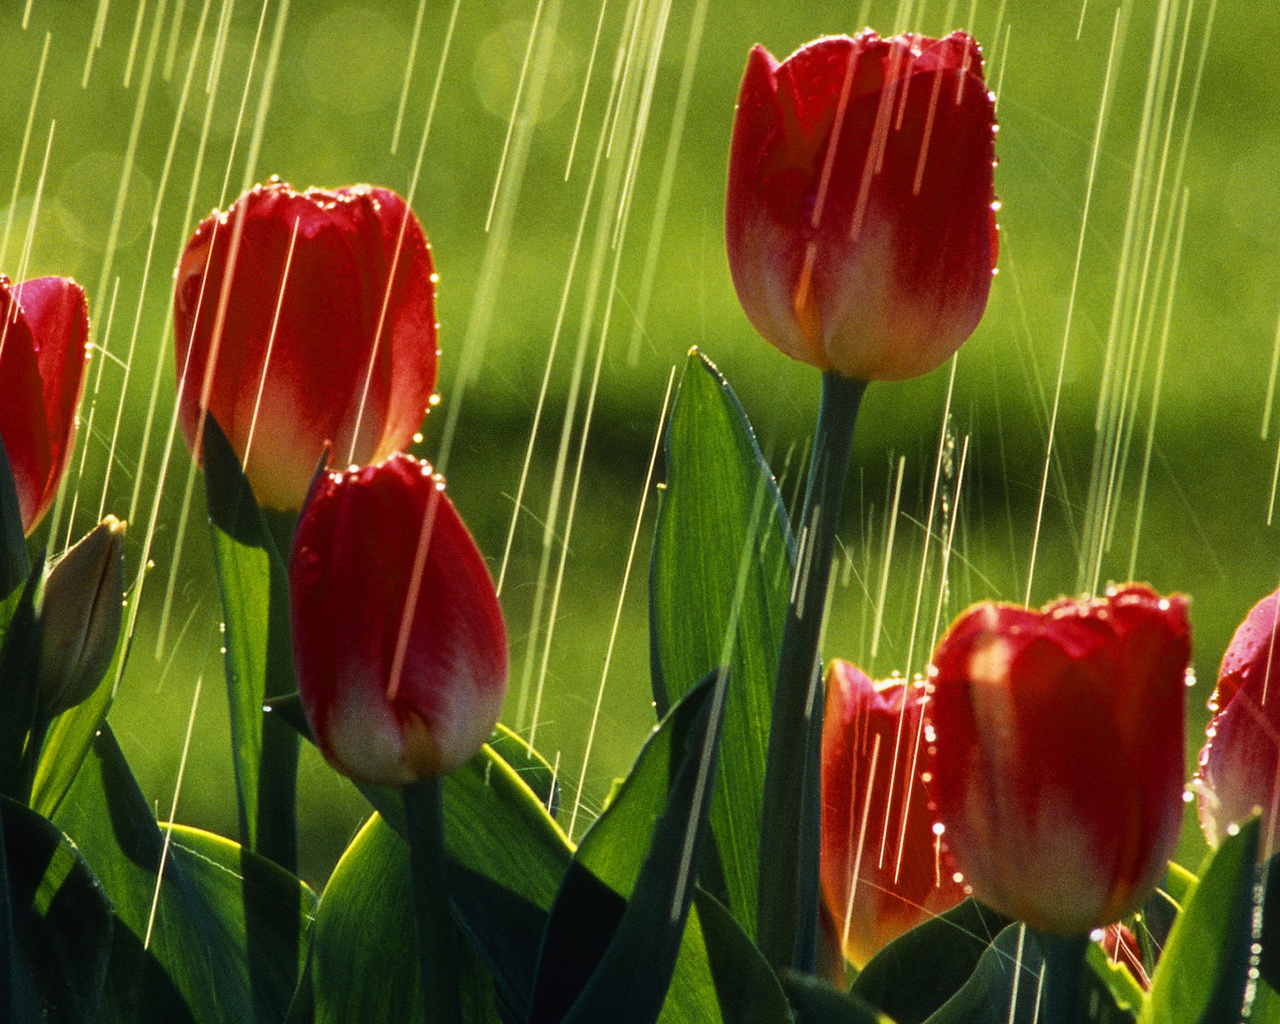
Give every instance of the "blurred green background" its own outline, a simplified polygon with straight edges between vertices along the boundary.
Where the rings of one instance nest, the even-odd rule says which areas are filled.
[[[74,274],[90,291],[96,345],[72,473],[51,544],[87,531],[99,508],[131,518],[129,559],[150,559],[131,660],[111,720],[148,796],[167,817],[197,679],[203,682],[177,819],[234,835],[235,815],[220,656],[220,619],[199,482],[182,532],[189,459],[179,440],[165,463],[173,390],[168,322],[173,263],[195,221],[273,173],[299,187],[368,181],[409,193],[428,112],[433,111],[413,204],[429,235],[440,275],[441,405],[428,417],[418,455],[443,462],[451,494],[498,573],[558,317],[564,315],[502,595],[512,644],[512,690],[503,719],[530,735],[533,690],[518,714],[526,661],[536,686],[549,629],[533,617],[559,439],[568,415],[571,477],[600,344],[606,338],[534,740],[560,770],[570,800],[578,782],[667,377],[699,345],[736,387],[791,501],[816,408],[818,376],[757,340],[736,302],[722,250],[722,193],[734,100],[748,47],[759,41],[779,57],[822,33],[970,30],[983,44],[1000,120],[1001,265],[981,327],[951,364],[917,381],[872,386],[859,425],[826,653],[856,660],[878,675],[921,670],[938,627],[978,598],[1025,599],[1054,394],[1063,362],[1055,444],[1030,597],[1036,603],[1130,576],[1192,595],[1198,682],[1189,694],[1188,770],[1193,766],[1216,666],[1237,622],[1278,581],[1280,552],[1269,516],[1278,428],[1265,429],[1280,283],[1280,12],[1261,0],[1048,4],[1035,0],[911,3],[618,2],[397,0],[258,2],[8,0],[0,13],[0,217],[3,271],[11,277]],[[650,729],[645,576],[654,505],[647,506],[585,780],[581,829]],[[356,793],[309,752],[302,765],[303,873],[319,885],[367,809]],[[873,659],[871,630],[885,552],[886,515],[900,464],[904,483],[880,639]],[[552,532],[551,579],[567,532],[563,501]],[[945,580],[941,548],[958,508]],[[1139,534],[1140,484],[1152,439]],[[608,145],[590,182],[601,131]],[[1191,828],[1182,857],[1200,855]],[[941,502],[929,508],[938,465]]]

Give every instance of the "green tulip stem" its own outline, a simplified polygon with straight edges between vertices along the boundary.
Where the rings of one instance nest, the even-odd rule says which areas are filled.
[[[1044,976],[1039,988],[1038,1020],[1049,1022],[1073,1022],[1086,1020],[1082,983],[1085,969],[1085,958],[1089,943],[1089,936],[1065,936],[1037,930],[1035,934],[1044,956]],[[1028,933],[1033,930],[1027,925]]]
[[[402,797],[406,818],[423,1004],[426,1024],[462,1024],[457,933],[450,915],[445,876],[443,801],[442,779],[435,777],[425,777],[403,788]]]
[[[298,733],[277,716],[263,709],[261,743],[258,768],[257,807],[246,811],[256,813],[255,852],[262,854],[296,875],[298,854],[297,823],[297,780],[300,740]],[[270,602],[268,615],[267,660],[264,698],[297,691],[293,671],[289,602],[288,565],[297,518],[295,514],[263,509],[261,519],[265,528],[270,578]]]
[[[764,786],[759,868],[757,945],[775,969],[795,969],[811,973],[816,962],[818,894],[819,765],[823,707],[818,650],[854,428],[867,382],[828,372],[823,375],[823,389],[799,532],[799,548],[782,640],[772,714]]]

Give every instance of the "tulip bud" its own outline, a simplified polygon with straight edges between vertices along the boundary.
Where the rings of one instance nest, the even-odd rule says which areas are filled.
[[[343,462],[366,464],[408,447],[427,410],[436,381],[437,347],[432,260],[421,226],[400,197],[389,190],[364,186],[300,193],[274,179],[243,195],[227,212],[213,214],[201,224],[188,243],[177,270],[174,303],[179,419],[185,441],[197,459],[203,398],[240,459],[259,504],[279,510],[298,510],[327,441]]]
[[[728,170],[726,237],[729,263],[738,298],[757,332],[785,354],[823,369],[865,380],[910,378],[939,366],[970,336],[984,312],[997,253],[993,187],[995,104],[982,79],[982,57],[975,41],[960,31],[940,41],[909,34],[885,40],[868,30],[855,37],[826,37],[804,47],[780,64],[759,45],[751,51],[738,99]]]
[[[846,957],[859,968],[897,935],[962,901],[966,894],[948,854],[941,848],[930,803],[931,778],[925,769],[927,741],[921,726],[925,687],[900,680],[875,683],[853,665],[837,660],[829,665],[822,745],[821,881],[824,896]]]
[[[53,502],[73,450],[78,410],[88,358],[88,314],[84,290],[69,278],[49,277],[34,279],[13,287],[7,277],[0,276],[0,425],[0,430],[17,489],[24,533],[30,536]]]
[[[115,654],[121,628],[124,572],[123,557],[126,524],[110,515],[59,559],[45,582],[40,606],[41,650],[39,666],[38,703],[40,713],[49,719],[86,700],[102,680]]]
[[[992,602],[974,607],[955,622],[935,651],[930,716],[935,729],[934,794],[951,852],[975,896],[1005,914],[1048,932],[1081,936],[1137,910],[1162,877],[1177,840],[1182,815],[1184,694],[1190,646],[1185,597],[1161,598],[1144,585],[1127,585],[1095,600],[1062,599],[1040,612]]]
[[[1150,979],[1142,960],[1141,949],[1137,939],[1130,928],[1122,923],[1116,922],[1106,927],[1099,942],[1109,961],[1113,964],[1123,966],[1143,990],[1150,990]]]
[[[1207,728],[1207,740],[1200,754],[1197,782],[1200,824],[1209,844],[1216,847],[1231,827],[1259,809],[1264,816],[1261,851],[1265,858],[1276,851],[1275,831],[1280,790],[1280,632],[1277,617],[1280,613],[1280,592],[1274,592],[1257,603],[1237,629],[1222,659],[1218,682],[1208,706],[1214,712]]]
[[[333,767],[356,780],[401,787],[423,776],[448,774],[469,759],[487,739],[499,715],[506,689],[508,662],[505,629],[494,588],[482,556],[430,466],[399,453],[377,465],[318,476],[298,524],[290,566],[290,596],[294,663],[302,704],[316,742]]]

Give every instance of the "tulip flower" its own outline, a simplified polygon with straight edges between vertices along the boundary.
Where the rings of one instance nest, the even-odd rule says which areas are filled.
[[[823,38],[802,48],[780,64],[759,45],[750,53],[738,101],[729,161],[726,212],[727,253],[737,295],[756,331],[785,354],[825,370],[864,380],[904,379],[922,374],[943,363],[972,334],[985,308],[997,252],[993,190],[995,104],[982,79],[982,57],[975,41],[960,31],[940,41],[910,34],[884,40],[869,30],[854,37]]]
[[[0,430],[17,488],[24,534],[30,535],[51,506],[71,456],[88,354],[88,317],[85,293],[78,283],[66,278],[48,277],[29,280],[15,287],[0,275],[0,406]]]
[[[1117,922],[1106,927],[1099,942],[1109,961],[1123,966],[1143,990],[1150,990],[1150,978],[1142,961],[1141,948],[1137,939],[1130,928],[1123,923]]]
[[[1258,602],[1235,632],[1222,660],[1218,682],[1208,706],[1214,712],[1207,729],[1207,740],[1200,754],[1197,784],[1200,822],[1208,843],[1216,847],[1231,827],[1258,809],[1264,814],[1262,852],[1265,857],[1275,852],[1274,833],[1280,789],[1280,649],[1277,645],[1280,592],[1275,592]]]
[[[400,197],[389,190],[364,186],[300,193],[276,179],[243,195],[229,210],[206,218],[188,242],[176,274],[174,306],[180,423],[185,440],[198,460],[203,408],[213,415],[236,451],[260,505],[297,511],[327,441],[343,464],[374,462],[408,446],[431,401],[438,357],[432,260],[421,226]]]
[[[303,708],[319,748],[334,767],[353,779],[401,787],[422,777],[448,774],[470,758],[488,737],[500,713],[506,687],[508,659],[504,624],[493,585],[481,554],[429,465],[399,453],[376,465],[318,476],[299,522],[290,563],[290,595],[294,665]]]
[[[935,829],[929,795],[931,779],[925,770],[926,752],[921,720],[925,687],[900,680],[875,683],[853,665],[837,660],[828,669],[822,752],[821,882],[825,899],[846,957],[860,969],[879,949],[906,930],[960,902],[967,895]]]
[[[1079,937],[1137,910],[1162,877],[1177,840],[1182,815],[1184,691],[1191,644],[1184,597],[1161,598],[1144,585],[1126,585],[1097,600],[1061,600],[1038,612],[1011,605],[981,604],[959,617],[934,653],[930,715],[935,729],[934,794],[951,852],[975,896],[1001,912],[1047,932]]]
[[[38,703],[41,714],[50,719],[87,699],[104,677],[115,653],[121,631],[124,579],[123,559],[125,524],[110,515],[59,559],[45,582],[40,608],[41,644],[39,664]]]

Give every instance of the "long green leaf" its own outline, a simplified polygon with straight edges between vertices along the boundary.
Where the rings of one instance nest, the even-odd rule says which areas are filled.
[[[235,454],[216,421],[209,416],[204,434],[203,461],[215,567],[224,614],[225,669],[241,838],[254,850],[264,853],[291,870],[296,863],[295,806],[297,738],[273,719],[264,721],[263,706],[267,694],[282,695],[294,690],[289,635],[287,574],[267,521],[258,507]]]
[[[419,1024],[424,1018],[419,988],[407,845],[377,814],[371,818],[345,852],[323,892],[316,918],[311,967],[315,1024]],[[465,950],[462,962],[463,1019],[476,1024],[500,1024],[492,981],[474,955]]]
[[[655,699],[662,714],[692,683],[720,664],[728,664],[732,682],[725,712],[719,770],[710,819],[728,907],[750,935],[754,935],[763,783],[773,691],[794,553],[780,494],[736,397],[715,367],[696,351],[690,354],[669,426],[666,443],[667,477],[657,524],[651,567],[651,652]]]
[[[1009,919],[969,898],[947,911],[909,930],[887,945],[870,960],[854,981],[851,991],[887,1014],[899,1024],[919,1024],[935,1012],[963,986],[996,936],[1011,923]]]
[[[40,1020],[58,1024],[93,1024],[104,983],[111,944],[112,906],[84,860],[59,829],[24,806],[0,796],[0,866],[0,876],[5,882],[0,899],[7,899],[12,913],[12,942],[3,955],[12,957],[16,1020]]]
[[[707,892],[700,890],[695,893],[695,905],[701,925],[720,1010],[725,1024],[791,1024],[792,1016],[781,983],[766,960],[726,908]]]
[[[1247,982],[1252,927],[1253,891],[1260,820],[1256,817],[1243,824],[1236,835],[1227,837],[1200,870],[1200,880],[1189,893],[1152,977],[1150,995],[1138,1019],[1139,1024],[1212,1024],[1239,1019]]]
[[[675,706],[646,745],[622,789],[585,838],[553,908],[542,944],[529,1022],[583,1024],[606,1019],[624,1024],[647,1024],[659,1018],[683,940],[710,800],[710,771],[714,769],[726,679],[714,671]],[[648,846],[641,864],[635,863],[634,848]],[[654,819],[655,798],[660,798],[661,810]]]
[[[786,972],[782,982],[791,1005],[796,1024],[896,1024],[891,1019],[855,995],[843,993],[826,982],[811,976]]]
[[[305,953],[304,938],[314,912],[315,897],[298,879],[227,839],[174,825],[154,914],[152,908],[165,840],[111,732],[105,723],[54,821],[72,838],[113,903],[115,915],[111,958],[100,1013],[102,1024],[134,1024],[138,1021],[267,1022],[284,1019]],[[256,934],[250,955],[250,933]]]
[[[25,802],[29,795],[27,788],[31,780],[23,780],[24,750],[36,718],[37,686],[40,646],[40,626],[35,613],[35,596],[43,568],[43,558],[33,566],[21,593],[21,597],[0,645],[0,794],[17,797]]]

